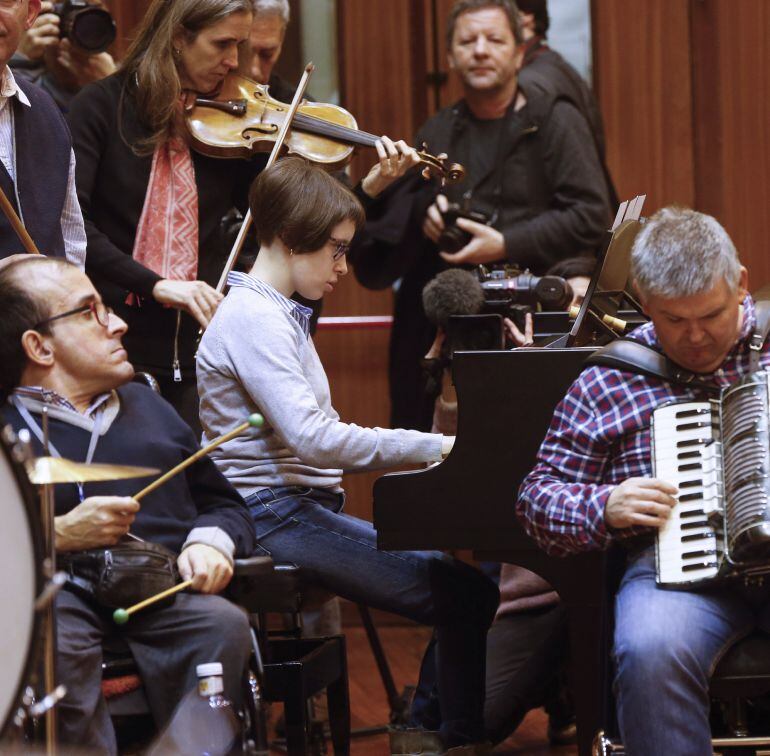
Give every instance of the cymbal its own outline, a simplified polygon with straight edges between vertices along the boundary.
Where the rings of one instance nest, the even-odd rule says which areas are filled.
[[[90,464],[75,462],[64,458],[48,457],[38,457],[25,463],[27,474],[31,483],[38,485],[61,483],[81,483],[145,477],[158,474],[159,470],[155,468],[110,464]]]

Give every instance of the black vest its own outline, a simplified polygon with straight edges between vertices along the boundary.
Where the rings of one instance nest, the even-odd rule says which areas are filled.
[[[41,252],[47,255],[65,257],[64,242],[61,230],[61,216],[66,196],[72,143],[70,134],[63,117],[51,98],[38,87],[16,77],[17,84],[30,100],[31,108],[24,105],[14,96],[7,105],[13,107],[16,174],[16,187],[1,162],[0,165],[0,186],[18,213],[21,204],[21,214],[25,227]],[[0,259],[25,250],[4,214],[0,211]]]

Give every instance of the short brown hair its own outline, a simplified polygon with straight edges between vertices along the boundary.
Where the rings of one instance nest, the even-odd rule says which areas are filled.
[[[451,9],[447,19],[446,36],[447,51],[451,51],[454,31],[457,19],[464,13],[494,7],[500,8],[506,15],[516,43],[517,44],[524,42],[520,24],[517,5],[513,0],[457,0]]]
[[[262,172],[252,184],[249,194],[249,205],[253,217],[257,239],[260,244],[270,244],[277,237],[295,253],[313,252],[319,249],[328,241],[335,226],[350,219],[359,230],[362,226],[365,218],[363,209],[359,201],[349,189],[322,169],[300,157],[290,156],[280,160],[270,168]]]

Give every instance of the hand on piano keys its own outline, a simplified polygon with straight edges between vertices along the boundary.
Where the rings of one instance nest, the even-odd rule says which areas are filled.
[[[610,494],[605,509],[605,522],[610,528],[619,529],[635,526],[663,527],[667,522],[673,508],[677,503],[677,487],[666,481],[656,478],[632,477],[618,485]]]

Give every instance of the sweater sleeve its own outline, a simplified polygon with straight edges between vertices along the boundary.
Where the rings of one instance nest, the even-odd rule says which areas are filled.
[[[235,558],[247,557],[254,551],[256,544],[254,529],[250,515],[242,498],[216,467],[208,456],[204,456],[189,468],[187,474],[188,482],[198,513],[191,531],[191,536],[197,529],[200,533],[208,529],[220,530],[227,534],[235,547]],[[208,543],[216,548],[217,544],[216,539],[209,541],[202,540],[199,534],[187,539],[186,544],[194,543]]]
[[[145,297],[151,297],[154,285],[161,279],[159,275],[135,261],[132,256],[120,250],[100,228],[93,219],[92,202],[104,152],[109,139],[118,138],[118,97],[108,87],[116,88],[116,81],[110,79],[87,86],[73,99],[68,114],[68,120],[73,139],[73,146],[76,158],[76,179],[78,198],[83,214],[87,240],[86,272],[96,272],[98,276]]]
[[[313,372],[317,386],[320,379],[328,390],[325,374],[311,341],[295,328],[283,312],[262,307],[255,313],[231,301],[219,317],[214,338],[218,364],[231,366],[233,373],[290,452],[305,463],[321,469],[338,469],[358,471],[439,460],[441,456],[441,435],[401,429],[366,428],[340,421],[335,411],[327,413],[319,404],[309,373]]]

